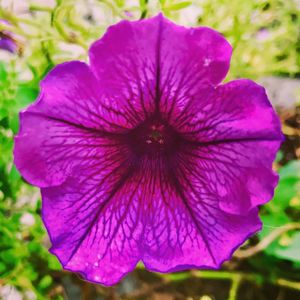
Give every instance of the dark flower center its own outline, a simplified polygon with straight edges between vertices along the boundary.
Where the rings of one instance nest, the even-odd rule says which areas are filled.
[[[172,127],[163,120],[161,120],[158,118],[150,118],[132,130],[129,134],[129,142],[130,146],[135,154],[140,155],[153,155],[161,153],[162,154],[171,154],[175,152],[180,146],[182,142],[182,139],[179,133],[175,131]]]

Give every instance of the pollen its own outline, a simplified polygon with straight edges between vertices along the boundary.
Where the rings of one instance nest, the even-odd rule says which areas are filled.
[[[163,132],[165,128],[164,127],[166,126],[162,125],[151,125],[149,131],[149,135],[147,136],[146,143],[149,144],[157,143],[162,145],[163,143],[164,145],[164,134]]]
[[[147,120],[134,129],[129,133],[128,138],[129,145],[133,152],[138,155],[151,155],[155,156],[158,154],[172,154],[177,151],[180,146],[182,142],[181,135],[176,131],[163,119],[159,117],[152,117]]]

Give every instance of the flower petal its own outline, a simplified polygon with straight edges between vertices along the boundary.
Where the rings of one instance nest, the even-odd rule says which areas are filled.
[[[258,210],[254,209],[244,216],[232,215],[221,210],[218,205],[218,200],[213,192],[209,191],[199,184],[199,180],[195,181],[193,176],[198,168],[180,154],[178,154],[166,161],[162,162],[152,175],[151,185],[144,187],[145,191],[150,190],[152,194],[147,207],[147,224],[144,235],[144,254],[142,260],[147,268],[154,271],[164,272],[177,271],[194,267],[217,268],[226,260],[230,258],[234,250],[250,236],[261,228],[261,223],[258,217]],[[145,165],[142,170],[147,170]]]
[[[193,28],[186,28],[175,24],[166,19],[161,14],[153,18],[136,22],[122,21],[116,25],[110,27],[104,37],[93,44],[90,50],[90,56],[91,68],[99,80],[106,88],[106,94],[111,98],[117,98],[116,102],[126,111],[131,110],[145,116],[159,110],[165,115],[170,112],[177,101],[182,107],[189,101],[191,96],[200,90],[204,90],[208,87],[220,83],[226,75],[229,68],[231,53],[231,46],[220,34],[211,29],[203,27]]]
[[[275,188],[278,182],[278,175],[272,169],[272,163],[280,145],[280,141],[242,141],[238,142],[222,143],[216,145],[209,145],[186,151],[187,155],[193,157],[192,162],[197,172],[194,176],[193,182],[201,181],[204,189],[210,189],[218,200],[221,209],[226,212],[236,214],[247,214],[252,208],[265,203],[271,200],[273,196]]]
[[[164,272],[181,270],[193,267],[203,267],[218,268],[223,261],[230,258],[233,251],[248,237],[261,228],[257,209],[252,210],[246,216],[238,216],[225,213],[219,209],[217,200],[214,196],[202,191],[197,194],[187,176],[191,177],[180,162],[181,168],[175,163],[170,165],[163,160],[144,157],[136,165],[117,162],[113,163],[109,157],[104,160],[107,164],[99,171],[101,165],[78,169],[78,177],[69,177],[61,186],[42,188],[43,204],[43,218],[52,242],[51,252],[57,255],[65,269],[81,273],[86,279],[107,285],[113,284],[134,268],[137,262],[141,259],[149,270]],[[100,173],[112,163],[112,166],[104,176]]]
[[[9,36],[5,37],[1,37],[1,31],[0,33],[0,49],[6,50],[7,51],[13,53],[17,52],[18,47],[17,46],[16,42],[11,38]]]
[[[247,79],[238,79],[230,82],[210,90],[205,97],[199,95],[201,101],[193,100],[191,102],[189,111],[186,111],[180,115],[176,115],[172,121],[172,125],[190,139],[199,141],[204,144],[210,142],[219,143],[229,141],[233,139],[247,139],[271,140],[282,141],[282,135],[280,127],[280,122],[268,99],[264,88],[252,81]]]
[[[124,163],[112,163],[111,158],[102,159],[103,166],[101,165],[79,169],[77,177],[69,177],[61,186],[42,189],[43,205],[42,209],[44,222],[48,230],[52,244],[51,252],[57,256],[65,269],[79,272],[88,280],[107,285],[115,284],[127,273],[133,270],[140,258],[140,241],[143,228],[139,219],[143,216],[140,212],[140,191],[142,176],[137,176],[132,168]]]
[[[89,53],[91,68],[105,89],[105,95],[114,101],[110,103],[112,107],[118,107],[126,112],[130,112],[139,118],[137,121],[143,120],[148,115],[155,110],[155,103],[156,76],[157,44],[158,42],[160,18],[158,17],[136,22],[131,22],[124,20],[110,27],[102,38],[94,43],[91,47]]]
[[[209,28],[204,27],[190,28],[179,26],[165,19],[161,35],[160,66],[160,110],[167,120],[171,117],[176,118],[173,114],[177,111],[184,111],[189,110],[189,105],[191,101],[201,101],[201,99],[206,97],[213,87],[219,84],[225,77],[229,69],[232,50],[231,46],[221,34]]]
[[[234,251],[252,235],[261,229],[261,223],[258,217],[258,211],[255,209],[244,216],[239,216],[225,213],[217,207],[212,206],[201,203],[201,199],[185,200],[185,204],[180,203],[181,199],[173,198],[173,201],[168,208],[162,202],[158,200],[155,206],[158,210],[149,212],[149,221],[145,238],[145,251],[142,259],[147,269],[152,271],[163,272],[169,272],[180,271],[195,268],[210,268],[219,269],[223,262],[230,259]],[[188,192],[185,196],[190,196]]]
[[[283,139],[280,127],[280,122],[268,100],[263,88],[249,80],[236,80],[217,88],[206,101],[199,102],[190,110],[189,115],[175,120],[177,129],[183,133],[187,139],[191,140],[191,147],[186,153],[193,158],[195,167],[200,170],[202,180],[211,186],[219,200],[220,207],[226,212],[240,214],[246,213],[254,207],[269,201],[272,197],[279,177],[272,170],[272,163]]]
[[[104,152],[111,151],[117,144],[121,151],[119,135],[126,130],[126,120],[116,116],[113,112],[109,113],[103,108],[101,100],[101,90],[97,90],[97,82],[86,64],[79,62],[70,62],[58,66],[49,73],[41,84],[41,92],[38,100],[31,106],[21,113],[21,128],[19,133],[15,138],[14,158],[16,165],[26,180],[35,185],[42,187],[61,184],[72,172],[77,165],[89,163],[102,157]]]

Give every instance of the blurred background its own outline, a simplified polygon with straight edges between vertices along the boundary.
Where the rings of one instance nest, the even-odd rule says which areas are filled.
[[[196,0],[192,1],[178,0],[42,0],[0,0],[0,299],[9,300],[59,299],[84,300],[146,299],[163,300],[183,299],[190,300],[300,300],[300,109],[298,105],[300,100],[300,0]],[[49,241],[40,217],[41,198],[38,189],[30,186],[23,180],[13,164],[12,152],[14,135],[18,130],[18,112],[34,100],[39,92],[39,82],[49,70],[59,63],[74,59],[87,60],[87,50],[91,42],[102,36],[108,26],[122,19],[134,20],[154,15],[160,11],[177,23],[188,26],[209,26],[221,32],[231,43],[234,49],[230,72],[226,80],[243,77],[251,78],[263,84],[267,89],[268,94],[282,121],[282,128],[286,138],[273,166],[280,173],[280,180],[273,201],[261,208],[261,217],[264,223],[264,229],[245,243],[235,254],[231,261],[226,262],[220,271],[190,271],[163,275],[147,272],[141,265],[116,286],[107,288],[83,281],[79,276],[62,270],[56,258],[48,253]]]

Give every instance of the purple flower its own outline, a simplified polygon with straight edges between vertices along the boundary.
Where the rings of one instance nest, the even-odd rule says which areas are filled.
[[[12,37],[2,32],[0,32],[0,49],[6,50],[7,51],[13,53],[17,52],[17,48],[18,48],[16,44],[15,40],[12,39]]]
[[[229,70],[232,48],[218,32],[204,27],[190,29],[176,25],[159,15],[153,18],[135,22],[123,21],[109,28],[104,37],[94,43],[89,50],[90,65],[75,60],[56,66],[41,83],[41,92],[37,101],[21,113],[21,129],[15,140],[15,163],[26,180],[42,189],[42,216],[52,242],[51,252],[57,256],[65,269],[81,273],[87,280],[108,285],[116,283],[141,260],[148,270],[163,272],[177,271],[192,268],[219,268],[246,239],[261,228],[257,207],[272,198],[278,177],[272,170],[272,163],[282,140],[279,120],[268,100],[264,88],[249,80],[242,79],[219,85]]]
[[[5,30],[1,30],[3,31],[0,31],[0,49],[2,49],[12,53],[16,53],[17,52],[19,47],[18,46],[16,41],[13,36],[11,32]],[[9,24],[7,21],[3,20],[0,19],[0,25],[1,23],[5,24]]]

